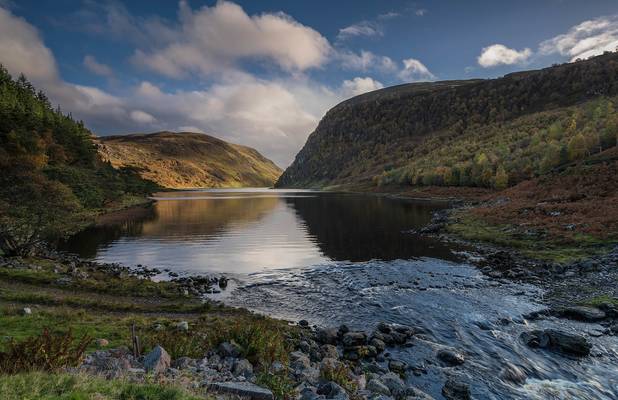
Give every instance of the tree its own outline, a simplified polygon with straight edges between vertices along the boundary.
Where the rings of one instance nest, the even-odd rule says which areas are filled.
[[[51,242],[72,233],[86,218],[81,206],[68,187],[56,181],[50,180],[41,175],[27,172],[18,174],[10,177],[4,176],[0,193],[0,249],[6,256],[25,256],[32,255],[38,246],[45,241]],[[6,181],[13,180],[13,185]]]
[[[584,157],[587,153],[586,139],[580,132],[569,140],[568,149],[569,159],[572,161],[580,159]]]
[[[497,169],[495,177],[494,184],[495,188],[500,189],[504,189],[504,188],[508,187],[508,182],[509,178],[508,174],[505,169],[501,164]]]

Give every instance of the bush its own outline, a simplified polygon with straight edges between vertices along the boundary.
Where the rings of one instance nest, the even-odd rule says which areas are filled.
[[[70,331],[66,333],[52,334],[46,329],[38,336],[32,337],[20,342],[12,341],[5,352],[0,352],[0,373],[11,374],[34,371],[56,371],[62,368],[77,366],[82,360],[86,349],[93,339],[85,334],[80,340],[75,339]]]

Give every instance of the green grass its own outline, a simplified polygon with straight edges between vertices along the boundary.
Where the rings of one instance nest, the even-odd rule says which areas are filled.
[[[92,399],[101,400],[196,400],[205,398],[178,387],[158,385],[153,383],[149,384],[138,384],[120,380],[108,380],[82,375],[31,373],[8,376],[0,376],[0,398],[4,400],[88,400]]]
[[[579,260],[595,255],[603,254],[610,250],[615,241],[604,241],[585,234],[578,235],[576,242],[559,242],[533,236],[525,237],[517,226],[509,225],[494,225],[464,213],[459,213],[457,222],[450,223],[447,227],[448,232],[468,241],[484,242],[503,247],[515,249],[525,256],[535,259],[563,263],[567,263]]]
[[[607,295],[600,295],[585,300],[581,302],[582,305],[595,306],[597,307],[602,304],[610,304],[615,306],[618,307],[618,298]]]

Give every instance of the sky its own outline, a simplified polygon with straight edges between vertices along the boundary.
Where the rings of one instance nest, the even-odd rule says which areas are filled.
[[[53,102],[85,123],[97,136],[166,130],[204,132],[225,140],[254,147],[282,167],[288,166],[327,110],[347,98],[384,87],[411,82],[454,79],[495,78],[514,71],[541,68],[618,49],[618,2],[614,0],[425,1],[387,0],[238,1],[170,0],[129,1],[61,0],[52,1],[0,0],[0,62],[14,75],[24,73],[37,87],[46,91]]]

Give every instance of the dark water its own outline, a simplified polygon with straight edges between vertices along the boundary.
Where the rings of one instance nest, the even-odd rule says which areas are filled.
[[[442,243],[405,232],[429,223],[431,211],[445,207],[444,203],[417,203],[374,196],[297,191],[257,190],[218,190],[162,193],[155,195],[158,201],[148,213],[116,225],[91,228],[74,237],[63,246],[65,250],[103,262],[118,262],[129,266],[140,264],[193,273],[217,272],[244,273],[281,268],[302,267],[334,261],[357,261],[405,259],[424,256],[453,259],[452,249]]]
[[[94,228],[73,238],[65,247],[83,256],[106,262],[120,262],[128,265],[143,264],[192,273],[223,272],[233,277],[233,284],[220,298],[232,305],[245,307],[274,316],[293,320],[306,319],[323,327],[345,323],[357,329],[371,330],[380,320],[419,326],[427,331],[426,340],[417,340],[413,347],[393,351],[393,356],[415,366],[425,366],[427,374],[407,377],[410,383],[441,400],[441,387],[448,376],[454,375],[470,383],[474,399],[618,399],[618,337],[598,336],[602,326],[556,319],[525,321],[521,315],[542,308],[543,289],[535,286],[489,280],[463,260],[461,248],[413,234],[408,231],[430,222],[432,211],[443,208],[446,204],[405,201],[372,196],[294,191],[245,190],[241,191],[206,191],[163,193],[151,212],[118,225]],[[554,328],[586,335],[593,344],[593,355],[579,360],[528,348],[518,338],[523,331]],[[459,368],[443,368],[436,360],[435,353],[442,346],[454,347],[466,353],[466,362]],[[524,370],[528,378],[524,384],[514,384],[500,378],[500,371],[509,362]]]

